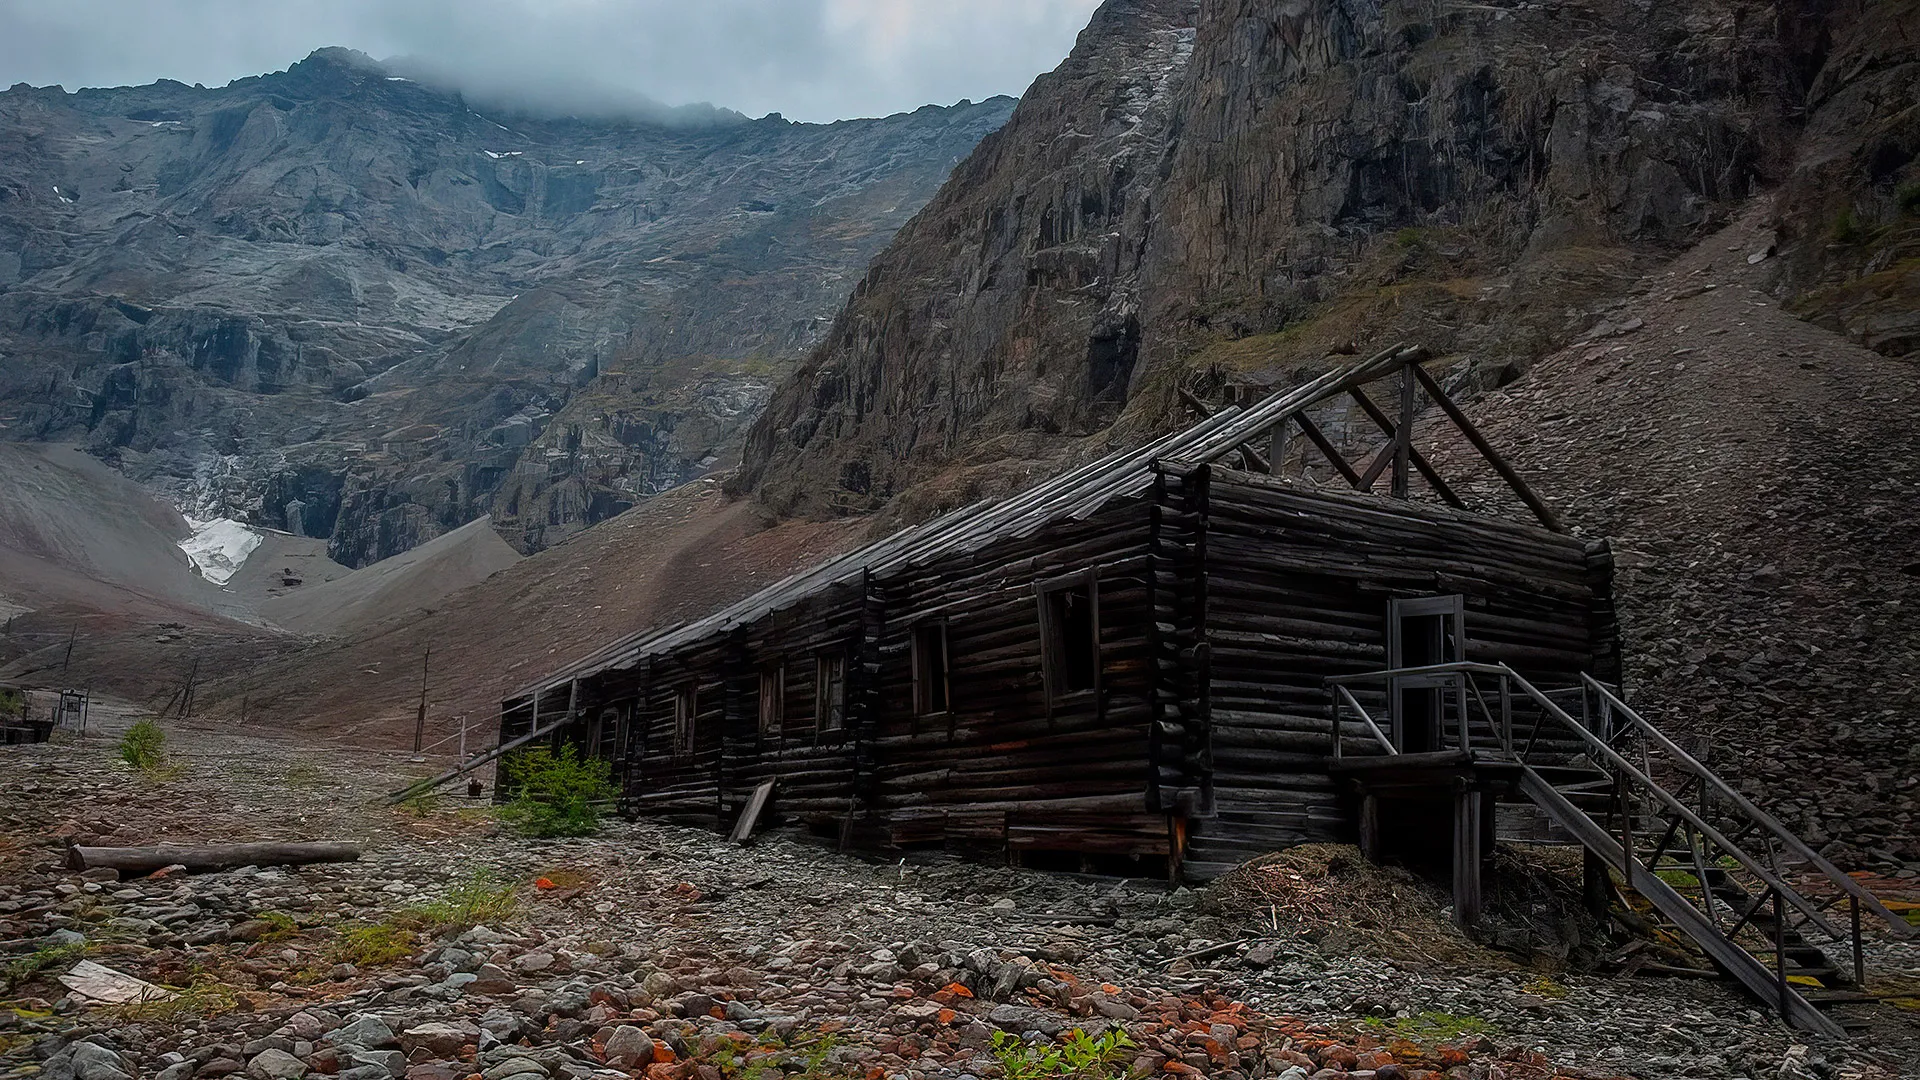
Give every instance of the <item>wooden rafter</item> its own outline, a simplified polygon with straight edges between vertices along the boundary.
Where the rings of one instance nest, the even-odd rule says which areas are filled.
[[[1358,387],[1350,391],[1356,402],[1380,428],[1395,439],[1389,446],[1396,448],[1404,446],[1412,465],[1443,500],[1455,508],[1464,509],[1466,505],[1440,475],[1427,457],[1411,445],[1410,431],[1402,439],[1398,430],[1389,417]],[[1408,365],[1409,369],[1420,373],[1419,365]]]
[[[1309,440],[1347,481],[1355,488],[1361,488],[1360,475],[1344,457],[1313,420],[1303,411],[1294,415],[1294,419]]]
[[[1548,530],[1563,534],[1569,531],[1549,506],[1539,498],[1519,475],[1478,431],[1464,413],[1432,377],[1418,365],[1408,365],[1415,377],[1441,410]]]

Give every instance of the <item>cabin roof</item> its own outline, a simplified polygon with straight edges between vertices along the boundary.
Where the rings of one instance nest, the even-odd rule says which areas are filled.
[[[1221,458],[1310,406],[1427,359],[1424,348],[1397,345],[1371,357],[1338,367],[1298,386],[1274,394],[1249,407],[1226,407],[1189,427],[1140,446],[1117,451],[1003,499],[969,505],[799,571],[705,617],[665,627],[651,628],[623,637],[514,694],[512,701],[611,669],[624,667],[759,619],[824,590],[869,575],[880,575],[978,549],[1001,539],[1025,537],[1049,525],[1066,520],[1084,520],[1116,500],[1136,496],[1152,486],[1154,463],[1165,459],[1201,464]]]

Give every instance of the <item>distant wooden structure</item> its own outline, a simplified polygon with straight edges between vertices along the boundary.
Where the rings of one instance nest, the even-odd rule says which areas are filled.
[[[1223,407],[1185,430],[1079,467],[1006,500],[967,507],[803,571],[706,618],[620,639],[502,703],[501,747],[569,744],[613,763],[624,811],[727,829],[760,791],[765,813],[855,846],[889,850],[935,845],[1035,866],[1158,874],[1203,881],[1256,854],[1311,840],[1358,840],[1371,856],[1426,864],[1453,877],[1457,918],[1476,919],[1483,871],[1502,814],[1590,849],[1590,892],[1604,899],[1609,866],[1637,888],[1669,854],[1674,835],[1637,849],[1632,832],[1652,794],[1612,766],[1594,717],[1618,717],[1620,657],[1607,544],[1576,540],[1423,368],[1425,350],[1399,345],[1243,407]],[[1477,449],[1531,521],[1473,511],[1413,441],[1423,399]],[[1832,1024],[1721,931],[1694,920],[1687,933],[1728,939],[1716,962],[1767,993],[1801,1026]],[[1368,460],[1350,459],[1311,411],[1334,398],[1352,402],[1385,439]],[[1741,931],[1796,926],[1783,891],[1756,898]],[[1331,469],[1349,491],[1274,476],[1297,449]],[[1384,381],[1392,393],[1384,407],[1367,389]]]

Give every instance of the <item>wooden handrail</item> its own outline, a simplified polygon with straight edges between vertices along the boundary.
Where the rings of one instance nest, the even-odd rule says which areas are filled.
[[[1661,732],[1603,684],[1583,673],[1583,681],[1684,767],[1739,809],[1802,859],[1816,867],[1832,882],[1856,900],[1863,901],[1903,937],[1913,936],[1917,929],[1882,905],[1873,894],[1814,850],[1765,811],[1739,793]]]
[[[1794,905],[1824,932],[1836,940],[1843,936],[1819,912],[1809,901],[1790,885],[1762,866],[1742,849],[1697,815],[1683,803],[1577,722],[1563,709],[1505,664],[1498,665],[1522,692],[1540,704],[1548,713],[1561,722],[1617,769],[1630,776],[1662,803],[1722,849],[1763,882],[1793,901]]]

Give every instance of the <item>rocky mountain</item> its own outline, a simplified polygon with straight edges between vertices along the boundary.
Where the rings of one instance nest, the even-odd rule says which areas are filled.
[[[75,92],[20,85],[0,94],[0,417],[7,438],[79,442],[186,510],[328,539],[333,558],[358,567],[489,514],[509,542],[532,551],[727,461],[775,383],[819,337],[860,270],[981,137],[1005,122],[1007,98],[818,126],[706,108],[658,111],[630,121],[479,112],[461,97],[341,49],[323,49],[285,71],[210,89],[174,83]]]
[[[1920,499],[1920,365],[1920,4],[1726,0],[1437,3],[1415,0],[1108,0],[1060,69],[1042,78],[870,267],[828,334],[752,428],[732,489],[797,518],[885,510],[883,521],[910,520],[1014,488],[1064,462],[1183,422],[1183,398],[1287,386],[1338,357],[1399,340],[1421,341],[1446,361],[1445,377],[1576,531],[1613,541],[1629,693],[1638,704],[1841,860],[1920,869],[1920,783],[1912,779],[1919,550],[1899,508]],[[1471,470],[1472,451],[1453,445],[1440,458]],[[1466,486],[1490,505],[1499,483]]]
[[[1726,223],[1755,194],[1787,191],[1776,226],[1795,272],[1784,286],[1802,312],[1891,355],[1920,347],[1912,312],[1920,307],[1920,182],[1913,5],[1604,0],[1437,5],[1396,0],[1109,0],[1060,69],[1036,81],[1005,128],[984,141],[874,262],[824,341],[755,425],[736,485],[784,512],[815,514],[874,509],[906,492],[912,517],[1020,482],[1033,464],[1073,452],[1078,441],[1167,426],[1180,407],[1176,390],[1247,376],[1282,379],[1350,342],[1408,337],[1472,360],[1456,378],[1476,386],[1500,384],[1599,323],[1640,274]]]

